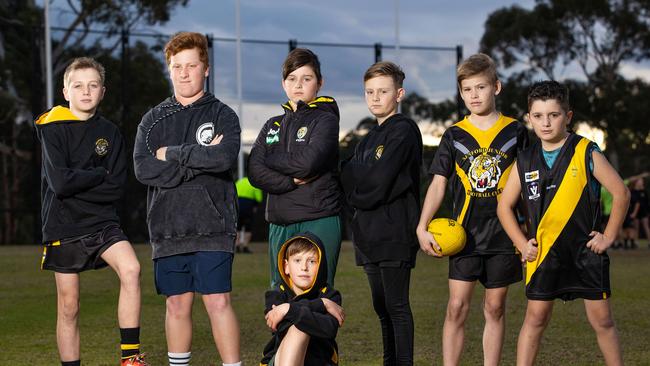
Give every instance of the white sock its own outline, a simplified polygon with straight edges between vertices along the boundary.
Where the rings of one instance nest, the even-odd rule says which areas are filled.
[[[239,362],[233,363],[228,363],[230,364],[224,363],[223,362],[223,366],[241,366],[242,364],[240,360]]]
[[[168,352],[169,365],[172,366],[189,366],[189,364],[191,357],[191,352],[182,353],[178,353]]]

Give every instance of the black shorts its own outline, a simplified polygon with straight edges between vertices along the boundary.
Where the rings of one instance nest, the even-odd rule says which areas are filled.
[[[487,255],[474,255],[449,258],[449,279],[473,282],[478,280],[486,288],[497,288],[504,287],[522,280],[522,264],[518,255],[514,254],[491,254]]]
[[[540,264],[535,268],[530,262],[527,269],[533,271],[526,285],[526,297],[531,300],[547,300],[560,299],[567,301],[579,298],[591,300],[601,300],[609,298],[611,294],[609,271],[609,265],[610,261],[607,253],[597,254],[587,248],[585,242],[575,248],[575,243],[555,243],[551,248]]]
[[[238,198],[239,210],[239,214],[238,219],[237,230],[245,229],[247,231],[251,231],[253,222],[254,214],[254,209],[258,203],[254,200],[243,198]]]
[[[101,257],[104,251],[114,244],[121,241],[127,241],[129,240],[118,225],[110,225],[94,233],[81,236],[63,239],[57,241],[45,243],[41,265],[41,269],[64,273],[77,273],[88,270],[95,269],[99,269],[107,266],[107,264]]]

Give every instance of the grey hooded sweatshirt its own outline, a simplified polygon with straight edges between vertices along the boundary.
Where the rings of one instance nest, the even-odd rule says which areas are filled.
[[[174,97],[170,97],[146,113],[138,127],[134,149],[134,167],[136,178],[148,187],[147,204],[147,221],[154,258],[199,251],[233,251],[236,232],[237,212],[237,199],[232,170],[236,163],[240,145],[240,128],[238,118],[233,110],[207,92],[198,100],[186,106],[181,105]],[[155,155],[159,147],[167,147],[165,161],[158,160]],[[216,135],[223,135],[223,139],[218,145],[210,146],[210,142]]]

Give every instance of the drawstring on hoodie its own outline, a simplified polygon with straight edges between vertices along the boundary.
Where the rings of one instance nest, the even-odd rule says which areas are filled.
[[[146,133],[145,143],[149,152],[153,155],[155,155],[155,153],[151,148],[149,144],[149,137],[152,130],[156,124],[160,122],[160,121],[186,109],[190,108],[194,104],[190,104],[183,106],[178,109],[173,110],[156,119],[148,129]],[[175,104],[161,105],[162,108],[168,108],[180,105],[180,102]]]

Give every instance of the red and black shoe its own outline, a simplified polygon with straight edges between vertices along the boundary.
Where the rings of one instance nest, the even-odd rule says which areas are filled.
[[[140,353],[142,354],[137,354],[127,358],[121,360],[121,366],[148,366],[148,364],[145,360],[145,353]]]

